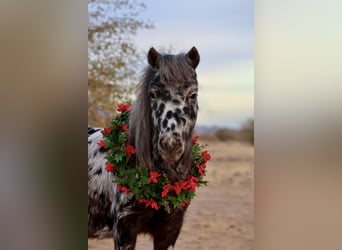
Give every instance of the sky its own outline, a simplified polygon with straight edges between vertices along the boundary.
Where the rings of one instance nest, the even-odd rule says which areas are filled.
[[[198,115],[197,125],[238,128],[248,119],[254,117],[254,21],[253,13],[254,11],[253,0],[217,0],[213,1],[201,0],[189,0],[185,1],[175,0],[154,1],[150,0],[145,0],[146,8],[140,15],[143,19],[153,21],[155,29],[139,31],[135,39],[137,46],[147,52],[150,47],[161,48],[172,48],[172,53],[188,52],[193,45],[199,50],[201,61],[197,69],[199,88],[198,100],[200,109]]]

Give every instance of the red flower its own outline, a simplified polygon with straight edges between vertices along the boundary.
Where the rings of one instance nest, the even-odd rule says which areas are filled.
[[[106,148],[106,144],[105,144],[104,140],[100,140],[97,144],[101,147]]]
[[[179,182],[180,186],[183,190],[187,190],[188,188],[188,181],[184,180],[180,180]]]
[[[202,177],[204,174],[203,170],[205,169],[202,169],[200,164],[198,163],[196,163],[196,168],[197,166],[198,171]]]
[[[149,172],[149,176],[150,176],[147,183],[148,184],[152,183],[150,182],[157,183],[157,179],[160,175],[161,177],[161,174],[157,172],[151,172],[153,171]]]
[[[146,203],[145,208],[148,208],[146,207],[151,206],[151,208],[153,208],[157,210],[159,209],[157,202],[153,200],[153,198],[148,199],[150,200],[144,199],[139,199],[138,202],[142,203]]]
[[[112,130],[111,128],[103,128],[105,129],[101,130],[101,133],[104,134],[109,134],[113,131]]]
[[[192,192],[195,192],[197,185],[198,187],[198,183],[199,179],[198,178],[193,176],[189,176],[187,180],[181,180],[179,181],[180,187],[184,190],[188,190]]]
[[[106,162],[105,166],[106,164],[105,170],[108,172],[113,172],[114,173],[116,169],[115,165],[109,162]]]
[[[120,124],[120,127],[122,131],[127,131],[128,129],[128,128],[127,124]]]
[[[184,206],[188,206],[190,203],[190,201],[186,201],[188,200],[184,201],[180,204],[179,208],[183,208]]]
[[[176,182],[174,183],[175,185],[173,187],[173,191],[174,189],[177,195],[181,192],[182,188],[180,184],[180,182]]]
[[[211,155],[207,152],[209,151],[203,151],[201,154],[204,161],[206,162],[210,160],[211,159]]]
[[[119,184],[117,184],[117,188],[121,191],[127,194],[129,193],[129,192],[128,188]]]
[[[124,148],[124,152],[127,154],[128,158],[131,158],[132,154],[135,154],[136,153],[136,149],[131,145],[129,145]]]
[[[162,196],[163,198],[167,196],[168,192],[173,189],[173,186],[171,184],[167,184],[163,186]]]
[[[130,110],[131,107],[130,104],[119,104],[117,110],[119,112],[127,111]]]
[[[142,199],[142,198],[137,201],[140,203],[147,203],[150,201],[146,199]],[[147,208],[147,205],[146,206]]]
[[[198,183],[199,180],[200,179],[194,176],[190,175],[189,179],[188,177],[189,181],[196,183]]]
[[[193,139],[192,138],[192,143],[195,144],[197,144],[199,137],[199,135],[195,135]]]

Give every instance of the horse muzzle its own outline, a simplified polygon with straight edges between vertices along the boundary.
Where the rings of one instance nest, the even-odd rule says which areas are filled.
[[[166,161],[176,161],[180,159],[184,152],[184,144],[180,136],[169,136],[165,135],[161,137],[160,136],[158,143],[158,150],[162,158]]]

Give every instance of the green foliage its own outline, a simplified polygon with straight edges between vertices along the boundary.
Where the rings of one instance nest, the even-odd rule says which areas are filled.
[[[133,38],[136,34],[138,30],[154,28],[151,22],[142,20],[139,15],[146,7],[144,4],[134,0],[88,0],[88,115],[89,123],[96,126],[108,126],[115,111],[117,104],[123,100],[131,99],[135,91],[135,85],[138,74],[137,69],[141,69],[142,58],[144,58],[135,45]]]
[[[105,140],[98,143],[109,149],[107,156],[106,170],[114,173],[116,182],[120,190],[127,193],[128,197],[132,198],[132,193],[139,203],[145,203],[146,207],[150,206],[155,209],[162,208],[169,212],[174,208],[187,206],[194,197],[196,188],[208,184],[204,179],[206,171],[206,163],[210,160],[211,156],[207,151],[202,151],[205,146],[197,144],[197,140],[193,142],[193,146],[192,150],[193,156],[193,161],[191,171],[185,180],[180,180],[175,182],[171,182],[166,174],[157,172],[149,171],[148,167],[140,165],[136,166],[136,161],[134,155],[136,152],[133,146],[127,144],[127,127],[122,125],[128,125],[128,115],[129,105],[127,105],[120,115],[113,119],[112,124],[109,128],[105,128],[102,132]]]

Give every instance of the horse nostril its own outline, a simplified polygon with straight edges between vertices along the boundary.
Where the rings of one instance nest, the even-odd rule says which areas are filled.
[[[160,145],[163,150],[172,151],[176,150],[182,146],[181,140],[178,138],[169,138],[165,137],[160,139]]]
[[[164,150],[169,150],[169,140],[166,138],[164,137],[160,139],[159,143],[160,147]]]
[[[173,140],[172,142],[172,146],[173,148],[177,148],[181,147],[181,143],[180,139],[176,138],[178,139]]]

